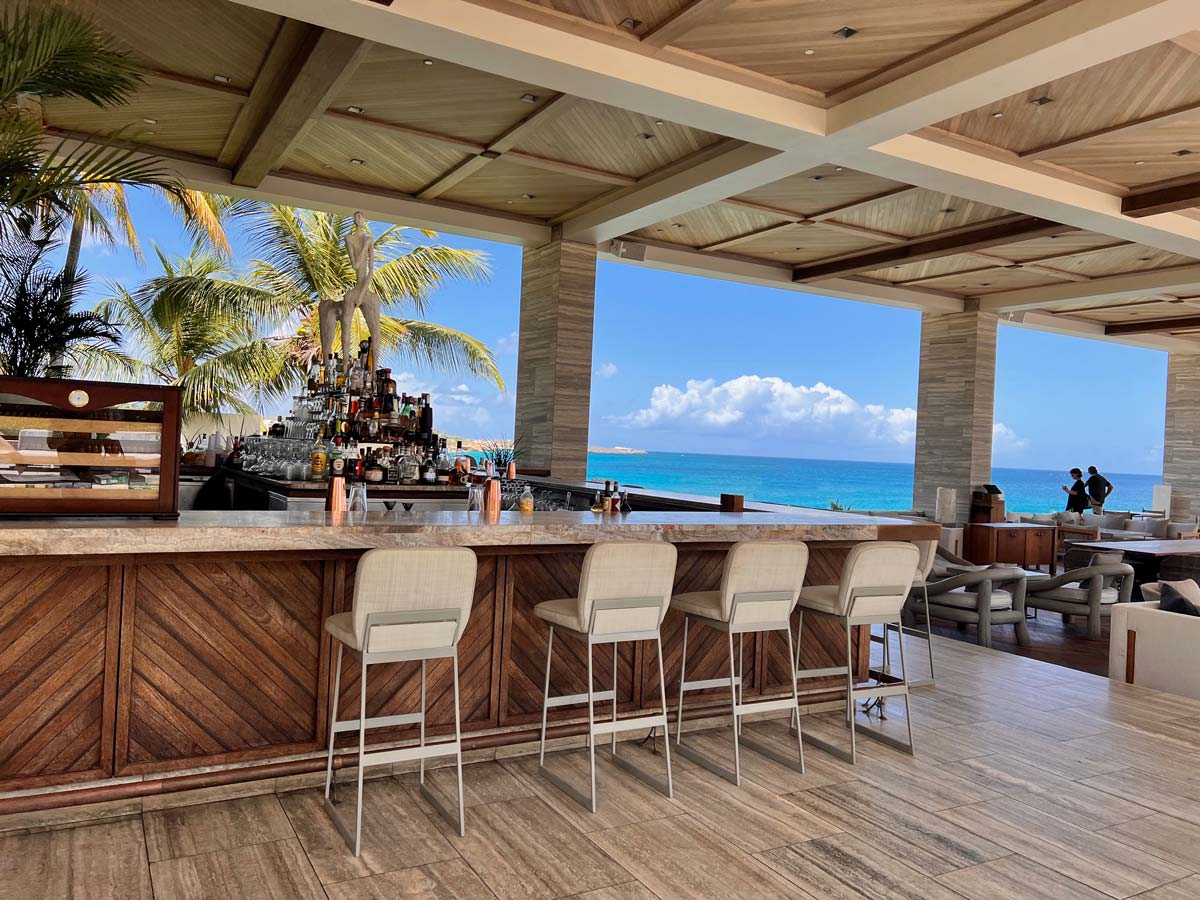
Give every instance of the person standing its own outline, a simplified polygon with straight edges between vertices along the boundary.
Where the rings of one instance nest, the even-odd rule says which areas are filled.
[[[1107,499],[1115,489],[1113,484],[1097,471],[1096,466],[1088,466],[1089,476],[1085,484],[1090,504],[1093,512],[1099,514],[1103,512],[1103,508]]]
[[[1069,474],[1074,483],[1069,487],[1062,484],[1062,489],[1068,496],[1066,507],[1067,512],[1082,513],[1088,510],[1090,506],[1086,485],[1082,479],[1082,470],[1076,467],[1071,469]]]

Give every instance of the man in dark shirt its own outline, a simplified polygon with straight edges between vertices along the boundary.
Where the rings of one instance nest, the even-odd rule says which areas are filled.
[[[1098,472],[1096,466],[1088,466],[1089,477],[1085,483],[1090,504],[1094,513],[1102,513],[1105,502],[1114,490],[1114,485]]]
[[[1069,512],[1082,513],[1090,508],[1086,486],[1082,479],[1082,471],[1078,468],[1072,468],[1069,473],[1073,483],[1070,487],[1062,484],[1062,490],[1069,495],[1065,510]]]

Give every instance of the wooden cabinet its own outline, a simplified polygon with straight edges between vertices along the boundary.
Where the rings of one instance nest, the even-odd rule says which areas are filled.
[[[981,565],[1003,563],[1029,568],[1045,565],[1049,566],[1052,574],[1055,570],[1056,530],[1054,526],[1017,523],[971,523],[966,528],[964,556],[971,562]]]

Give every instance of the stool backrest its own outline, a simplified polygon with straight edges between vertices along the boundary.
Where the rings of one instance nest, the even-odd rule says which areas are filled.
[[[653,631],[659,627],[668,607],[674,582],[677,553],[675,545],[662,541],[638,541],[634,542],[602,542],[591,545],[585,556],[579,586],[577,613],[583,628],[594,634],[614,634]],[[627,601],[646,601],[623,606]]]
[[[919,554],[917,569],[917,577],[922,581],[927,581],[933,569],[937,556],[937,550],[938,542],[934,540],[924,540],[911,542],[918,548]]]
[[[360,558],[356,570],[352,609],[355,634],[363,636],[362,645],[365,652],[388,652],[446,647],[456,644],[465,630],[473,602],[477,565],[476,554],[468,548],[431,547],[427,548],[382,548],[370,550]],[[375,624],[367,634],[369,616],[373,617]],[[380,618],[391,624],[377,624]]]
[[[801,541],[746,541],[733,544],[726,557],[721,584],[721,611],[723,620],[741,625],[762,622],[786,622],[796,604],[805,578],[809,557],[808,546]]]
[[[898,615],[902,609],[917,573],[920,551],[913,543],[903,542],[875,541],[858,544],[852,547],[843,568],[838,597],[840,616],[882,616]]]

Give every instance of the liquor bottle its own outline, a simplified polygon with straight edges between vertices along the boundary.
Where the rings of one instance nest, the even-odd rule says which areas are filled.
[[[621,494],[621,504],[620,511],[623,513],[629,513],[631,509],[629,501],[629,497],[628,488]]]
[[[410,485],[418,482],[421,477],[421,463],[414,449],[411,445],[406,444],[400,467],[400,475],[401,483]]]
[[[533,513],[535,505],[534,497],[528,483],[519,497],[519,508],[522,513]]]
[[[336,375],[335,387],[338,392],[344,391],[346,386],[346,372],[341,360],[339,354],[334,354],[334,367]]]
[[[342,478],[345,474],[345,460],[342,447],[342,437],[339,435],[334,437],[333,442],[333,448],[330,452],[328,458],[328,468],[330,477],[337,477]]]
[[[600,490],[596,490],[591,508],[592,513],[604,513],[604,508],[603,501]]]
[[[328,452],[324,444],[324,427],[322,427],[311,452],[311,468],[313,480],[324,480],[328,473]]]
[[[457,441],[456,453],[454,461],[454,482],[457,484],[465,484],[469,482],[471,466],[471,458],[462,450],[462,441]]]
[[[391,369],[385,368],[381,370],[382,376],[380,382],[380,393],[383,399],[383,411],[389,414],[393,411],[396,405],[396,396],[397,384],[391,374]]]
[[[351,395],[361,395],[363,387],[363,368],[361,359],[357,359],[350,362],[349,371],[346,381],[346,386]]]
[[[618,514],[621,510],[621,495],[619,482],[614,481],[611,503],[611,511]]]
[[[314,359],[309,369],[307,379],[307,388],[309,398],[313,397],[319,392],[321,385],[321,378],[322,372],[319,360]]]
[[[277,437],[281,438],[285,436],[286,432],[286,428],[283,422],[283,416],[278,416],[276,422],[272,423],[268,431],[268,435],[271,437]]]
[[[440,443],[440,451],[437,457],[436,464],[436,483],[440,485],[448,485],[450,481],[453,464],[449,454],[446,448],[446,443],[443,439]]]
[[[606,514],[613,512],[612,503],[612,485],[611,480],[606,479],[603,493],[601,499],[602,511]]]
[[[423,408],[420,425],[421,433],[427,435],[432,434],[433,426],[433,409],[429,393],[422,394]]]
[[[437,484],[437,468],[433,453],[430,451],[426,457],[421,470],[421,481],[427,484]]]

